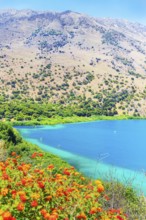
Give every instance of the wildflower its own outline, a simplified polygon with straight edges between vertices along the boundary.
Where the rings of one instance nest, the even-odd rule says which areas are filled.
[[[2,214],[3,220],[17,220],[13,217],[12,217],[11,213],[8,211],[6,211]]]
[[[67,170],[69,169],[64,169],[63,174],[64,174],[68,176],[70,176],[71,173]]]
[[[1,191],[1,195],[6,196],[8,193],[8,188],[3,188]]]
[[[23,167],[21,165],[17,167],[19,169],[17,170],[23,171]]]
[[[84,197],[87,199],[92,198],[90,194],[88,194]]]
[[[17,209],[19,211],[23,211],[24,209],[25,208],[23,203],[22,202],[18,204]]]
[[[99,184],[97,188],[97,191],[100,193],[104,191],[104,186],[101,184]]]
[[[21,202],[25,203],[27,200],[26,196],[24,195],[20,195],[20,198]]]
[[[124,220],[124,218],[122,218],[122,217],[118,215],[117,218],[119,220]]]
[[[34,173],[39,173],[40,170],[37,168],[35,170],[34,168]]]
[[[43,216],[47,214],[47,211],[44,209],[43,208],[40,212],[42,216],[43,214]]]
[[[23,186],[25,186],[27,181],[25,180],[27,179],[21,179],[21,182]]]
[[[14,199],[15,199],[17,192],[16,190],[12,190],[11,192],[13,200]]]
[[[79,175],[79,172],[75,172],[74,175],[77,176]]]
[[[4,163],[0,161],[0,170],[4,171],[5,169]]]
[[[32,193],[31,196],[32,199],[37,200],[40,198],[40,194],[38,193]]]
[[[48,213],[44,214],[44,219],[45,219],[49,220],[50,216],[50,215],[51,214]]]
[[[49,170],[50,170],[54,169],[54,165],[52,164],[51,164],[46,168]]]
[[[11,178],[7,175],[8,174],[4,172],[2,176],[2,179],[5,180],[9,180]]]
[[[86,178],[81,176],[80,179],[84,181],[85,179]]]
[[[49,201],[52,199],[52,196],[50,195],[46,197],[46,200]]]
[[[99,180],[95,180],[95,183],[98,185],[103,183]]]
[[[78,215],[77,218],[78,219],[85,219],[86,220],[87,218],[85,214],[83,213],[82,213]]]
[[[17,165],[17,160],[15,158],[12,160],[15,165]]]
[[[97,212],[97,208],[96,207],[92,207],[89,213],[91,214],[95,214]]]
[[[10,220],[11,216],[11,213],[8,211],[7,211],[2,214],[3,220]]]
[[[117,214],[115,213],[120,214],[120,210],[118,209],[111,209],[108,211],[112,214]]]
[[[12,152],[11,155],[12,156],[16,156],[16,152]]]
[[[43,188],[42,189],[46,186],[45,185],[43,182],[39,181],[38,180],[38,184],[39,188]]]
[[[39,174],[44,174],[44,170],[39,170]]]
[[[32,160],[33,159],[37,157],[37,152],[34,152],[31,156]]]
[[[97,212],[101,212],[102,210],[101,206],[100,208],[99,206],[97,209]]]
[[[23,191],[18,191],[18,195],[21,196],[21,195],[25,196],[27,194]]]
[[[62,175],[60,174],[56,174],[56,178],[54,179],[59,180],[63,179],[62,178]]]
[[[57,216],[53,214],[54,215],[50,215],[48,219],[49,220],[57,220],[58,217]]]
[[[31,206],[33,207],[37,207],[38,206],[38,202],[35,200],[31,202]]]

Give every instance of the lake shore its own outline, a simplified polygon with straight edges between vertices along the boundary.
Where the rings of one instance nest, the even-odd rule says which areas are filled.
[[[21,125],[31,126],[36,125],[51,125],[62,124],[71,123],[82,122],[86,122],[102,120],[139,120],[146,119],[145,117],[139,117],[124,115],[118,115],[116,116],[99,116],[81,117],[77,116],[65,117],[61,117],[57,116],[53,118],[44,118],[40,120],[41,119],[37,119],[26,121],[27,120],[19,121],[13,121],[7,123],[10,123],[12,126]]]
[[[146,192],[145,177],[144,172],[142,172],[141,167],[144,167],[145,162],[135,168],[136,162],[140,157],[142,161],[141,153],[137,152],[137,147],[133,146],[136,142],[136,146],[141,145],[139,136],[142,138],[140,130],[141,124],[142,123],[146,124],[146,121],[130,120],[124,120],[108,121],[102,120],[104,121],[95,121],[92,123],[77,123],[71,124],[51,126],[18,127],[18,129],[25,140],[30,142],[38,146],[46,152],[48,151],[52,154],[56,155],[75,167],[78,171],[91,178],[95,179],[100,177],[101,179],[109,181],[111,178],[123,184],[129,183],[137,192],[142,191],[146,196]],[[129,135],[129,130],[131,134],[135,134],[133,138],[132,135]],[[136,135],[137,136],[136,140],[132,141]],[[132,151],[133,159],[130,156]],[[123,124],[122,128],[118,125]],[[130,146],[126,143],[131,143]],[[125,151],[122,146],[127,150]],[[142,149],[140,152],[144,152]],[[104,137],[105,137],[106,135],[106,141]],[[81,140],[79,143],[79,138]],[[146,147],[144,145],[143,149]],[[92,132],[89,130],[92,129]],[[94,131],[96,128],[96,132]],[[73,140],[77,140],[74,142]],[[125,158],[129,158],[126,160]]]

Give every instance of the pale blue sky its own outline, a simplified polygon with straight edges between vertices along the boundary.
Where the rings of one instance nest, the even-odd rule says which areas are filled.
[[[0,0],[0,9],[14,8],[17,9],[27,9],[42,10],[59,11],[70,10],[78,12],[82,12],[86,14],[88,14],[95,17],[103,17],[120,18],[127,19],[131,21],[136,21],[142,23],[146,25],[146,0],[23,0],[25,1],[19,0]]]

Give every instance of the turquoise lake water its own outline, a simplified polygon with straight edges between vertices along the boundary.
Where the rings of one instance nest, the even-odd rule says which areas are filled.
[[[146,194],[146,178],[145,174],[146,168],[146,120],[117,120],[115,121],[100,121],[84,123],[78,123],[49,126],[17,126],[17,128],[25,139],[40,146],[44,150],[58,155],[82,172],[92,178],[99,178],[99,177],[112,180],[113,179],[117,179],[124,183],[132,184],[137,190],[141,190]]]

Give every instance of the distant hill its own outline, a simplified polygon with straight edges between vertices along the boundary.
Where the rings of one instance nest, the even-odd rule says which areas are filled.
[[[15,10],[8,10],[0,12],[0,91],[1,95],[0,100],[19,99],[23,99],[28,98],[32,100],[50,102],[59,102],[65,105],[71,103],[86,102],[91,103],[105,109],[110,112],[113,111],[119,114],[139,115],[146,116],[146,26],[136,23],[131,23],[125,20],[110,19],[104,18],[93,18],[86,15],[70,11],[66,11],[61,13],[45,11]]]

